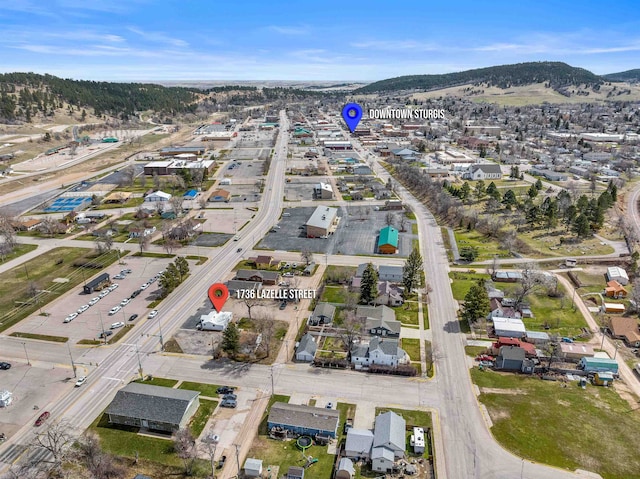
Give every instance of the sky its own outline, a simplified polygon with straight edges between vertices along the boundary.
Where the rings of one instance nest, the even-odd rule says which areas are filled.
[[[51,74],[66,78],[113,81],[226,80],[372,81],[404,75],[445,73],[495,65],[531,61],[561,61],[602,74],[640,68],[640,17],[636,0],[619,0],[611,4],[602,1],[452,0],[341,1],[141,0],[0,0],[0,72],[27,71]]]

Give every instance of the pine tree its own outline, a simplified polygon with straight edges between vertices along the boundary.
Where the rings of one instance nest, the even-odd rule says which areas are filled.
[[[360,288],[360,297],[359,302],[362,304],[369,304],[373,303],[377,296],[378,273],[373,264],[369,263],[365,269],[362,276]]]
[[[578,238],[582,238],[587,237],[591,234],[590,223],[589,225],[589,220],[585,214],[580,214],[575,220],[573,226],[573,230],[576,234]]]
[[[408,257],[403,268],[403,276],[402,283],[404,287],[404,297],[410,295],[414,288],[419,285],[420,279],[420,273],[422,270],[422,265],[423,261],[418,249],[414,248]]]
[[[480,280],[473,285],[471,287],[465,296],[462,311],[462,318],[469,322],[474,322],[481,318],[486,317],[490,310],[490,304],[488,295],[484,286],[484,280]]]
[[[226,353],[233,358],[237,353],[239,349],[239,332],[237,327],[235,323],[229,323],[227,327],[224,331],[222,336],[221,349]]]
[[[189,266],[187,260],[183,257],[178,257],[174,262],[180,278],[180,281],[183,281],[185,279],[189,272]]]

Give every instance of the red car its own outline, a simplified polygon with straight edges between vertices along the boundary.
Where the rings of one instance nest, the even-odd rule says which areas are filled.
[[[38,417],[35,423],[35,426],[40,426],[49,418],[50,414],[48,411],[45,411]]]

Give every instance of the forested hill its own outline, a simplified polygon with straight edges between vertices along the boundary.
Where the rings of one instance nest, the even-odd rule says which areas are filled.
[[[640,69],[633,69],[631,70],[603,75],[603,79],[604,78],[610,81],[619,81],[636,82],[640,81]]]
[[[467,84],[478,84],[482,83],[503,88],[526,85],[534,83],[547,83],[551,88],[556,89],[572,85],[586,84],[595,86],[601,84],[604,80],[600,77],[585,69],[574,67],[562,62],[529,62],[524,63],[496,66],[446,74],[402,76],[372,83],[354,91],[354,93],[367,93],[415,89],[424,90],[438,89]]]
[[[197,96],[196,90],[179,87],[165,87],[153,84],[100,82],[63,79],[47,74],[43,75],[32,73],[8,73],[0,75],[0,120],[22,119],[28,121],[36,114],[47,114],[66,105],[80,109],[91,108],[97,117],[104,114],[125,118],[134,114],[134,112],[151,110],[160,113],[171,114],[195,111]]]

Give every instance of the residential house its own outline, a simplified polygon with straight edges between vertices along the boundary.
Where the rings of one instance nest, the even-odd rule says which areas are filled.
[[[236,272],[236,275],[234,279],[244,281],[251,281],[258,282],[264,285],[275,285],[279,282],[280,278],[280,273],[276,271],[260,270],[249,270],[241,269]]]
[[[393,254],[397,253],[398,249],[398,243],[399,237],[398,230],[391,226],[387,226],[380,230],[379,236],[377,244],[377,252],[381,254]]]
[[[615,266],[611,267],[608,267],[607,271],[606,276],[607,281],[611,281],[613,280],[617,281],[620,285],[624,286],[629,283],[629,278],[626,271],[620,267]]]
[[[409,362],[409,357],[405,351],[399,347],[399,340],[395,338],[382,338],[375,336],[370,340],[369,344],[363,343],[354,346],[351,352],[351,362],[358,368],[367,367],[371,365],[380,365],[396,367],[400,364],[405,364]]]
[[[12,225],[17,231],[34,231],[42,224],[42,220],[38,219],[32,219],[21,222],[13,222]]]
[[[550,342],[550,338],[549,334],[545,332],[527,331],[526,336],[522,339],[525,341],[535,345],[544,347]]]
[[[526,329],[522,320],[518,318],[513,318],[493,317],[493,327],[495,336],[500,337],[508,337],[521,338],[526,335]]]
[[[381,265],[377,267],[378,271],[378,276],[379,280],[393,282],[397,283],[401,283],[403,279],[403,266],[393,266]]]
[[[502,171],[500,166],[496,164],[475,164],[471,165],[463,175],[463,179],[472,180],[476,181],[479,180],[500,180],[502,177]]]
[[[487,319],[502,318],[521,318],[521,313],[517,311],[512,307],[503,305],[503,302],[495,298],[490,300],[490,312]]]
[[[527,357],[537,357],[535,346],[530,343],[522,342],[517,338],[502,337],[498,337],[496,342],[492,344],[492,355],[498,355],[502,347],[507,346],[514,346],[522,348],[524,350]]]
[[[336,312],[336,307],[330,303],[324,302],[319,302],[316,306],[311,316],[310,316],[308,324],[311,326],[316,326],[321,325],[328,324],[332,323]]]
[[[375,305],[399,306],[404,303],[403,288],[388,281],[379,281],[377,284],[378,294],[374,301]]]
[[[594,357],[594,350],[593,346],[587,343],[569,343],[561,342],[559,346],[560,346],[560,356],[565,359],[580,359],[583,357]]]
[[[257,281],[232,280],[225,282],[231,296],[235,295],[237,291],[242,290],[257,290],[262,288],[262,283]]]
[[[215,189],[210,195],[208,199],[209,202],[229,202],[231,198],[231,194],[229,191],[222,189]]]
[[[389,411],[377,416],[375,420],[373,445],[371,450],[372,470],[379,472],[392,472],[395,461],[404,457],[406,440],[405,436],[406,426],[406,422],[403,417],[392,411]]]
[[[118,425],[139,427],[145,429],[167,432],[174,432],[179,429],[186,427],[189,421],[199,406],[199,392],[137,383],[130,383],[119,391],[106,410],[109,423]]]
[[[609,280],[605,289],[605,296],[617,299],[621,299],[626,298],[627,292],[623,286],[619,282],[615,280]]]
[[[623,317],[615,316],[610,319],[611,327],[611,334],[614,338],[623,340],[628,346],[636,348],[640,347],[640,332],[638,322],[635,317]]]
[[[290,435],[308,435],[312,436],[320,435],[333,438],[336,437],[338,425],[340,421],[340,412],[333,409],[321,408],[303,405],[299,405],[280,402],[277,402],[272,405],[268,416],[267,423],[268,430],[275,428],[287,431]]]
[[[310,333],[306,333],[300,340],[296,348],[295,359],[298,361],[307,362],[311,362],[314,360],[317,349],[316,343],[313,337]]]
[[[373,432],[367,429],[359,429],[351,428],[347,431],[347,435],[345,443],[345,456],[358,460],[362,459],[369,460],[374,437]]]
[[[265,255],[260,255],[254,258],[249,258],[249,261],[256,265],[257,269],[269,268],[279,264],[279,260],[276,260],[273,256]]]
[[[391,337],[398,338],[401,330],[401,323],[395,319],[395,313],[393,309],[383,305],[377,306],[358,306],[356,310],[356,317],[365,320],[365,327],[369,334],[385,337]]]
[[[147,195],[144,200],[146,202],[166,202],[170,200],[172,196],[171,194],[159,190]]]

